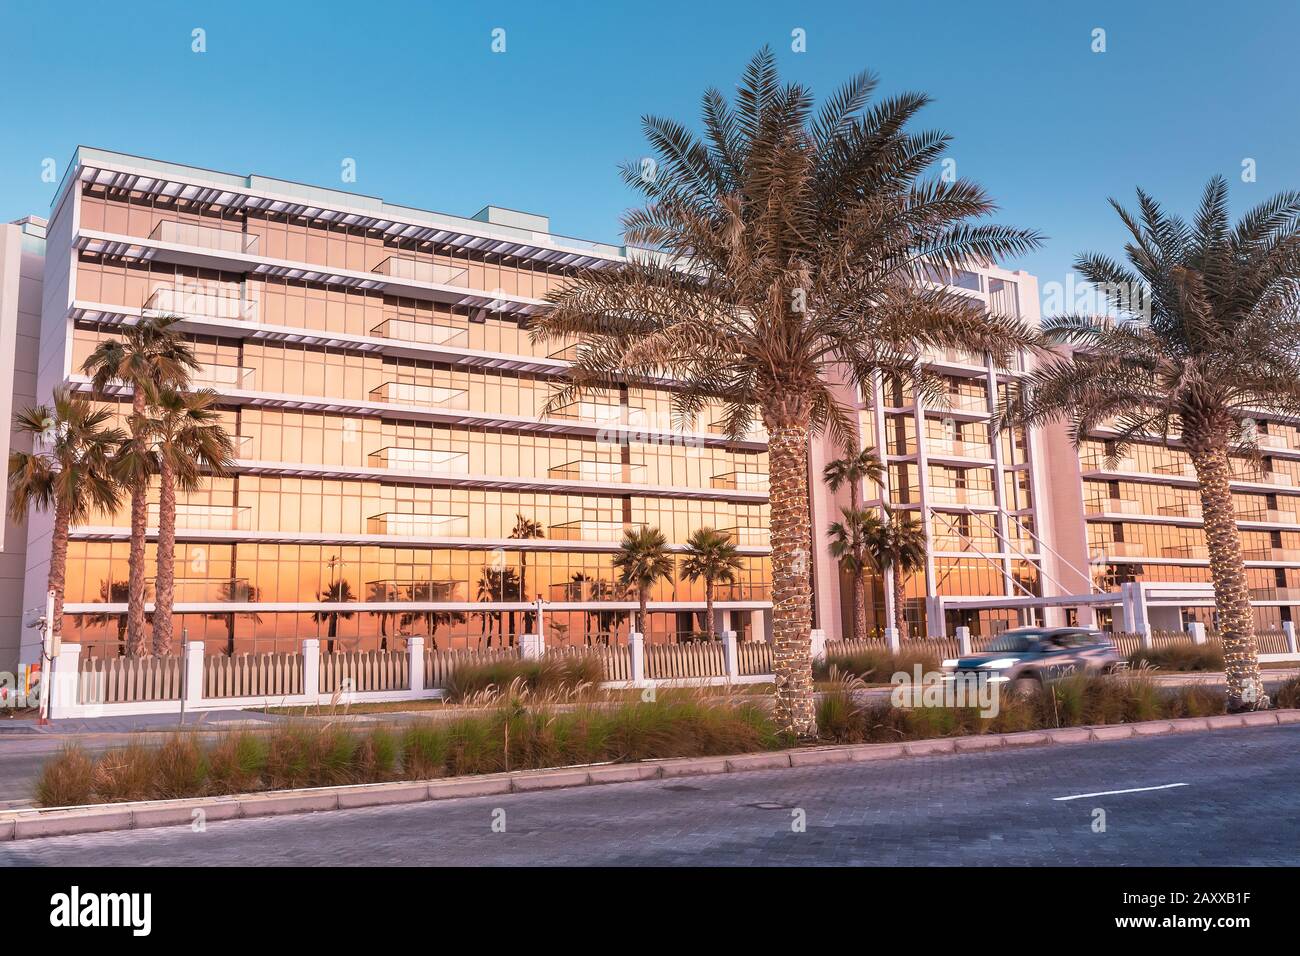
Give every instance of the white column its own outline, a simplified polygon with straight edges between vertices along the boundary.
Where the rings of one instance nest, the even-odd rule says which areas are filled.
[[[899,653],[901,649],[900,636],[899,629],[892,627],[884,629],[884,634],[887,645],[890,651],[895,654]]]
[[[810,631],[811,641],[811,657],[814,663],[825,660],[826,654],[826,632],[822,629],[814,629]]]
[[[1284,621],[1282,624],[1282,629],[1286,639],[1289,655],[1295,655],[1300,653],[1297,646],[1297,636],[1295,624],[1291,621]],[[1204,625],[1201,626],[1202,633],[1204,633]]]
[[[727,629],[722,636],[725,667],[725,676],[732,681],[736,681],[739,676],[739,669],[737,641],[735,632]],[[818,632],[813,630],[814,635]]]
[[[763,609],[755,609],[750,612],[751,620],[750,632],[752,640],[766,642],[768,638],[767,637],[764,613]]]
[[[420,695],[424,689],[424,659],[425,649],[423,636],[412,636],[407,639],[408,664],[409,676],[409,688],[413,696]]]
[[[630,680],[637,685],[645,683],[645,663],[643,634],[634,631],[629,634],[628,644],[630,665]]]
[[[53,719],[80,715],[80,704],[78,696],[79,661],[81,649],[81,644],[63,642],[47,673],[43,665],[40,678],[40,694],[48,696],[48,716]]]
[[[955,629],[959,652],[961,656],[971,655],[972,651],[971,638],[969,627],[964,626],[960,626]]]
[[[302,640],[303,672],[303,694],[310,698],[318,698],[320,694],[320,640],[313,638]]]
[[[540,660],[544,653],[544,637],[540,634],[523,634],[518,637],[521,660]]]
[[[194,708],[202,704],[204,685],[204,662],[205,646],[203,641],[188,641],[183,644],[183,665],[185,673],[185,707]]]
[[[1206,643],[1206,633],[1205,624],[1198,622],[1190,622],[1187,626],[1187,630],[1194,644],[1201,645]],[[1284,622],[1284,629],[1289,622]]]

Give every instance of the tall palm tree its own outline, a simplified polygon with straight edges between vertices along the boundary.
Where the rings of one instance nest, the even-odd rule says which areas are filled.
[[[857,530],[864,552],[881,572],[891,571],[893,584],[894,626],[901,637],[906,637],[908,632],[904,609],[906,576],[924,568],[927,553],[925,532],[922,524],[910,515],[902,512],[895,512],[885,507],[880,515],[867,511],[857,513],[852,520],[861,524]]]
[[[509,537],[522,540],[539,539],[545,537],[544,527],[542,523],[527,517],[517,512],[515,525]],[[519,600],[528,602],[527,571],[527,550],[520,550],[519,587]],[[532,633],[533,621],[533,612],[525,611],[523,616],[524,620],[524,628],[527,633]]]
[[[664,535],[658,528],[644,526],[627,530],[612,560],[613,567],[619,571],[619,583],[626,591],[636,591],[639,607],[637,630],[643,635],[647,635],[648,615],[647,607],[650,591],[660,579],[671,581],[673,577],[673,560]]]
[[[823,470],[823,478],[832,492],[838,491],[841,486],[847,485],[850,497],[849,512],[859,513],[860,487],[862,481],[869,480],[878,485],[883,480],[884,468],[877,455],[871,450],[863,449],[827,464]],[[834,543],[847,528],[842,522],[835,522],[829,530],[833,538],[832,553],[851,574],[853,583],[853,640],[863,640],[866,635],[866,606],[865,583],[866,557],[861,551],[845,556],[835,555]],[[843,537],[846,542],[860,544],[860,536],[849,534]]]
[[[159,472],[159,519],[156,558],[157,570],[153,624],[153,654],[170,655],[173,636],[172,610],[174,598],[176,493],[197,491],[206,478],[227,476],[234,461],[234,446],[214,405],[219,396],[210,388],[191,393],[164,387],[157,396],[150,425]]]
[[[743,569],[744,564],[729,534],[705,527],[697,529],[686,541],[686,556],[680,570],[681,579],[692,582],[703,579],[705,586],[706,630],[711,640],[714,635],[714,599],[716,582],[735,583],[737,573]]]
[[[1127,265],[1095,252],[1077,257],[1076,268],[1104,294],[1115,319],[1080,314],[1049,318],[1043,325],[1048,337],[1071,351],[1039,366],[1000,412],[998,422],[1031,425],[1064,418],[1076,443],[1104,422],[1113,424],[1115,457],[1135,440],[1148,440],[1185,449],[1197,474],[1227,676],[1229,706],[1233,711],[1268,705],[1259,670],[1247,579],[1232,501],[1230,451],[1258,455],[1253,422],[1261,413],[1296,422],[1300,412],[1300,192],[1280,193],[1249,211],[1233,226],[1229,218],[1227,181],[1217,176],[1207,184],[1193,223],[1168,213],[1150,196],[1139,189],[1136,215],[1110,200],[1128,232],[1125,247]]]
[[[339,619],[350,620],[356,612],[331,609],[311,612],[314,623],[327,623],[327,653],[334,654]],[[319,593],[319,601],[334,604],[348,603],[356,600],[350,584],[345,578],[332,583]]]
[[[109,338],[100,342],[81,367],[90,378],[96,395],[107,398],[114,387],[128,387],[131,391],[130,438],[120,446],[114,474],[129,489],[131,504],[131,528],[129,557],[128,650],[133,656],[146,654],[145,626],[145,543],[148,520],[148,496],[150,477],[156,471],[148,411],[164,388],[185,388],[192,372],[200,367],[190,346],[183,342],[175,326],[178,316],[165,315],[143,318],[119,331],[121,338]]]
[[[744,435],[757,415],[769,434],[775,718],[782,730],[801,736],[815,735],[811,648],[807,450],[811,434],[827,427],[839,444],[853,444],[853,412],[841,406],[828,382],[841,369],[863,390],[878,372],[938,394],[938,382],[924,373],[922,349],[955,347],[991,354],[1005,365],[1015,349],[1036,344],[1036,334],[1017,319],[990,316],[971,300],[932,280],[958,264],[1019,254],[1037,245],[1033,232],[970,222],[995,208],[984,192],[969,181],[920,180],[949,143],[943,133],[906,129],[928,97],[910,92],[868,105],[877,80],[869,73],[858,74],[816,111],[811,93],[801,85],[780,83],[773,54],[763,49],[746,68],[733,105],[714,89],[703,97],[703,138],[671,119],[647,118],[643,125],[657,158],[624,166],[623,177],[647,202],[624,217],[626,242],[651,249],[614,268],[588,267],[551,295],[551,305],[534,323],[534,337],[578,341],[570,375],[550,399],[554,411],[585,391],[621,381],[674,378],[674,418],[687,422],[716,402],[730,437]]]
[[[85,523],[97,512],[112,513],[118,506],[121,494],[110,473],[110,463],[118,446],[126,439],[122,431],[107,426],[114,414],[109,410],[101,409],[61,388],[55,390],[51,405],[29,407],[14,415],[14,429],[31,438],[32,451],[11,451],[8,463],[10,497],[7,510],[14,521],[23,521],[31,509],[54,512],[47,588],[55,592],[53,620],[47,624],[54,639],[61,637],[69,530],[72,525]]]
[[[855,508],[842,508],[842,520],[834,522],[828,528],[829,542],[828,551],[844,571],[852,575],[854,592],[854,612],[853,635],[855,640],[865,639],[866,629],[865,572],[874,565],[866,549],[866,529],[875,515],[870,512]]]

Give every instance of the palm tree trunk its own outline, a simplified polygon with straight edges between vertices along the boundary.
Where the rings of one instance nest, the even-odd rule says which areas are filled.
[[[648,598],[648,591],[643,588],[638,591],[639,606],[638,629],[644,640],[647,636]]]
[[[899,562],[895,559],[893,564],[894,624],[901,641],[908,636],[904,604],[905,600],[905,586],[904,575],[900,568]]]
[[[1189,450],[1198,479],[1220,634],[1223,643],[1229,711],[1250,710],[1269,707],[1259,668],[1253,617],[1239,534],[1233,509],[1226,443],[1218,443]]]
[[[709,640],[714,640],[717,635],[714,622],[714,585],[712,579],[705,579],[705,586],[706,608],[706,630]]]
[[[854,612],[853,633],[854,640],[864,640],[867,629],[865,589],[865,577],[862,566],[862,559],[860,558],[853,572],[853,608]]]
[[[60,639],[63,628],[63,613],[69,528],[69,519],[67,507],[56,501],[51,542],[51,550],[48,577],[48,589],[55,592],[54,599],[53,620],[47,624],[51,628],[52,644]],[[42,661],[42,669],[46,666]]]
[[[155,591],[155,607],[153,619],[153,654],[162,656],[172,653],[173,631],[175,525],[176,496],[175,491],[175,473],[170,464],[164,458],[160,467],[159,526],[156,550],[157,564]]]
[[[145,566],[146,534],[148,515],[148,481],[142,484],[134,483],[131,489],[131,527],[129,553],[128,603],[127,623],[129,656],[140,657],[147,655],[145,604]],[[145,395],[138,385],[133,389],[131,429],[133,433],[142,428],[146,409]],[[133,439],[143,441],[141,436],[133,434]]]
[[[784,414],[763,413],[769,436],[771,570],[773,589],[773,660],[776,688],[773,715],[778,731],[802,738],[813,738],[817,733],[811,663],[811,591],[809,575],[810,545],[807,448],[809,437],[807,408]]]

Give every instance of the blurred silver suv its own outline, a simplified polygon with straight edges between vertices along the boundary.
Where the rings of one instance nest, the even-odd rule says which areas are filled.
[[[944,670],[950,677],[959,673],[985,675],[989,682],[1008,683],[1013,690],[1025,692],[1041,686],[1047,682],[1074,673],[1101,673],[1111,671],[1122,659],[1112,642],[1098,631],[1075,627],[1066,628],[1023,627],[1007,631],[995,638],[983,652],[943,661]]]

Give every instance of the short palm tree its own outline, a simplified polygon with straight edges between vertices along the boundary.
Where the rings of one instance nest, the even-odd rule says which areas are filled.
[[[527,540],[545,538],[545,532],[543,524],[520,513],[516,513],[516,522],[510,535],[510,539]],[[519,577],[520,586],[519,601],[529,601],[527,579],[527,550],[521,549]],[[524,626],[526,632],[532,633],[533,621],[533,611],[524,611]]]
[[[865,639],[866,630],[865,574],[874,564],[866,549],[865,532],[875,514],[856,508],[841,508],[842,519],[831,524],[828,529],[829,542],[828,551],[844,571],[852,576],[854,593],[853,608],[854,613],[853,636],[855,640]]]
[[[1020,254],[1038,244],[1033,232],[972,222],[995,208],[984,192],[969,181],[920,180],[945,149],[948,136],[906,128],[928,97],[910,92],[869,105],[877,79],[860,73],[817,110],[806,87],[780,84],[772,51],[764,49],[749,63],[732,106],[716,89],[703,96],[703,138],[671,119],[647,118],[643,125],[657,158],[624,166],[624,179],[647,203],[624,217],[626,241],[642,248],[617,268],[589,268],[552,295],[552,306],[535,320],[534,336],[578,342],[569,380],[551,396],[553,410],[588,390],[631,379],[675,379],[673,412],[678,421],[692,421],[707,408],[720,403],[727,433],[740,437],[759,416],[769,435],[775,718],[780,729],[804,737],[816,734],[811,652],[810,537],[806,454],[811,433],[827,427],[842,446],[856,433],[851,411],[841,406],[827,381],[841,369],[863,390],[878,372],[938,391],[922,367],[922,349],[951,347],[991,353],[1005,364],[1014,350],[1037,342],[1036,334],[1017,319],[990,316],[969,298],[930,280],[959,264]]]
[[[636,529],[627,530],[611,563],[619,572],[619,583],[626,591],[636,591],[639,607],[637,630],[643,635],[647,635],[648,615],[647,607],[650,591],[659,580],[673,581],[673,560],[664,535],[658,528],[643,526]]]
[[[30,510],[53,511],[48,586],[55,593],[53,621],[47,623],[54,638],[61,636],[69,532],[72,525],[86,523],[96,511],[110,513],[119,506],[120,492],[110,473],[110,461],[125,436],[119,429],[107,427],[113,416],[111,410],[101,409],[61,388],[54,392],[52,404],[26,408],[14,416],[14,426],[18,433],[31,437],[32,452],[12,451],[8,463],[10,495],[8,512],[15,521],[25,520]]]
[[[197,491],[206,478],[227,476],[234,461],[234,446],[221,421],[220,413],[213,407],[218,397],[216,392],[209,389],[186,393],[165,387],[157,396],[150,425],[159,476],[159,519],[156,558],[155,608],[153,618],[153,654],[160,655],[171,654],[173,635],[172,607],[174,598],[176,493]]]
[[[881,573],[889,572],[892,576],[894,620],[893,624],[901,638],[907,636],[908,631],[905,613],[905,581],[907,576],[924,568],[927,554],[925,532],[920,522],[908,514],[883,508],[881,515],[871,512],[859,512],[861,544],[866,555]]]
[[[180,317],[166,315],[144,318],[120,330],[120,337],[102,340],[84,362],[81,370],[90,377],[96,396],[109,397],[114,387],[128,387],[131,391],[131,413],[128,420],[130,437],[120,448],[114,474],[129,490],[131,504],[127,626],[129,655],[143,655],[147,649],[145,634],[145,549],[148,518],[148,496],[150,477],[157,470],[149,430],[149,409],[164,388],[185,388],[192,372],[200,367],[191,348],[182,340],[175,326]]]
[[[1081,274],[1104,293],[1117,318],[1070,314],[1045,320],[1044,333],[1072,351],[1040,366],[1000,412],[999,423],[1034,425],[1065,418],[1077,442],[1108,421],[1113,425],[1116,458],[1134,440],[1151,440],[1185,449],[1197,474],[1224,656],[1230,710],[1268,706],[1260,676],[1247,577],[1232,503],[1230,451],[1258,454],[1252,423],[1262,412],[1296,422],[1300,414],[1300,192],[1281,193],[1249,211],[1233,226],[1229,219],[1227,181],[1216,177],[1206,187],[1192,223],[1165,212],[1155,200],[1139,189],[1137,215],[1111,201],[1129,234],[1125,247],[1127,266],[1100,254],[1082,254],[1075,262]]]
[[[339,621],[352,619],[355,612],[338,610],[336,607],[326,610],[318,610],[311,613],[314,623],[327,623],[327,654],[334,654]],[[319,600],[324,603],[337,604],[349,603],[355,600],[355,594],[346,578],[330,583],[328,587],[319,593]]]
[[[884,475],[884,468],[877,455],[869,449],[863,449],[827,464],[823,470],[823,478],[832,492],[838,491],[840,487],[847,485],[850,497],[850,505],[845,514],[847,522],[849,512],[856,514],[859,510],[861,484],[865,479],[879,485]],[[866,556],[860,550],[851,555],[836,555],[836,544],[842,539],[846,542],[860,544],[860,540],[844,522],[835,522],[829,530],[832,537],[832,554],[853,577],[853,640],[863,640],[866,635],[866,606],[865,583]]]
[[[691,582],[704,580],[706,611],[706,630],[711,640],[715,635],[714,612],[715,587],[718,582],[730,584],[735,582],[737,573],[743,570],[744,563],[729,534],[705,527],[698,529],[687,539],[685,557],[680,570],[681,579]]]

